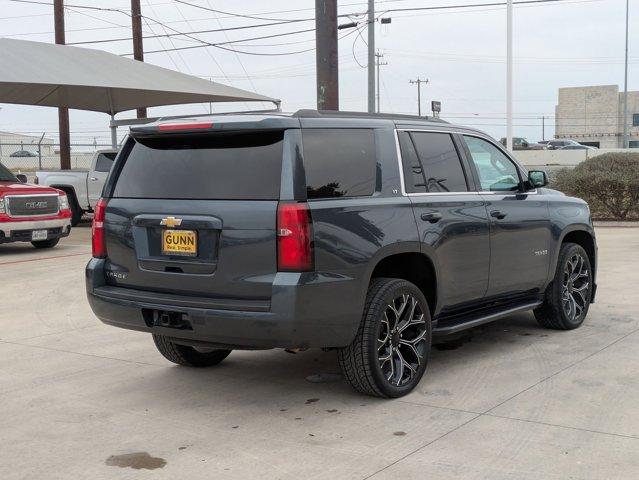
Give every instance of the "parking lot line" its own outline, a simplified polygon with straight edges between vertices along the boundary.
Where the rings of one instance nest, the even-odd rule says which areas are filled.
[[[12,261],[4,262],[0,262],[0,265],[18,264],[23,263],[32,262],[41,260],[45,260],[61,258],[77,256],[91,254],[88,250],[87,252],[84,252],[72,254],[60,255],[44,257],[33,258],[21,260]]]

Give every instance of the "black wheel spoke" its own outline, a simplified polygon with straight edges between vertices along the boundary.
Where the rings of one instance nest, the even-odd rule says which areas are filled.
[[[381,319],[377,342],[378,350],[378,361],[384,375],[388,382],[395,386],[403,386],[409,383],[417,375],[422,364],[425,360],[424,355],[425,350],[424,343],[428,337],[428,330],[424,314],[417,298],[409,294],[403,294],[387,304]]]
[[[585,258],[579,253],[575,253],[567,262],[564,270],[563,277],[561,299],[563,311],[567,318],[571,321],[575,321],[583,312],[588,302],[591,282],[590,281],[590,275]]]

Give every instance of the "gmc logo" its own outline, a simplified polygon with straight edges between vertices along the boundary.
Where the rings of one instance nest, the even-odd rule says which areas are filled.
[[[47,208],[48,204],[46,201],[36,201],[32,202],[25,202],[25,208],[30,209],[40,209]]]

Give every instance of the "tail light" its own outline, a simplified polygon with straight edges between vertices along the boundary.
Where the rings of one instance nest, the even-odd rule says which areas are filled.
[[[101,198],[97,203],[94,209],[94,215],[92,225],[92,254],[94,258],[103,258],[107,257],[104,221],[105,221],[105,214],[107,202]]]
[[[311,217],[307,203],[281,203],[278,206],[277,219],[278,271],[309,271],[313,269],[313,238]]]

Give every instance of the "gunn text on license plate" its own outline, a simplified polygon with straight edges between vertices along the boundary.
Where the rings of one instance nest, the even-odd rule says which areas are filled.
[[[163,230],[162,235],[162,253],[166,255],[174,255],[193,256],[197,255],[197,235],[196,231],[190,230]]]

